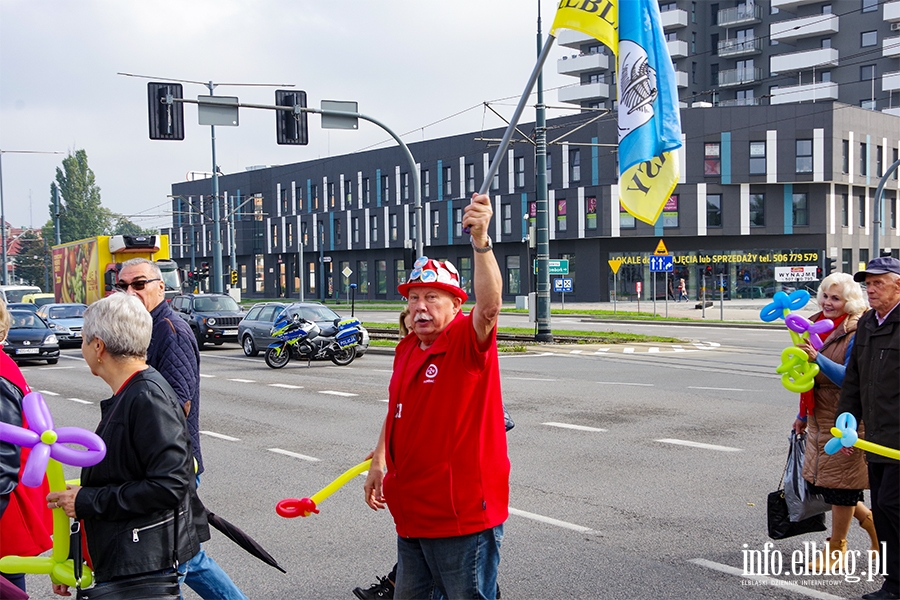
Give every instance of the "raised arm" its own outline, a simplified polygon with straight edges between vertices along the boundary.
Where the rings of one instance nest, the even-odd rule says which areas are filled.
[[[471,203],[464,208],[463,226],[469,228],[474,249],[473,287],[476,299],[476,304],[472,311],[472,321],[479,344],[484,345],[491,338],[499,316],[502,303],[502,276],[493,251],[480,252],[476,250],[486,248],[489,244],[489,226],[493,214],[490,197],[486,195],[473,195]]]

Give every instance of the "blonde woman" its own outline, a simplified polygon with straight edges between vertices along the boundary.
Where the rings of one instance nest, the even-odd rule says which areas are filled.
[[[844,561],[847,548],[847,536],[854,516],[870,536],[872,551],[879,548],[871,511],[863,503],[863,490],[869,488],[866,462],[862,452],[829,455],[824,452],[825,443],[832,438],[830,430],[834,425],[846,364],[852,348],[858,320],[868,307],[861,288],[848,273],[835,273],[822,280],[816,297],[821,311],[812,316],[811,321],[830,319],[836,325],[830,333],[821,335],[823,346],[817,351],[809,343],[800,346],[820,368],[813,390],[801,394],[799,414],[793,425],[797,433],[807,432],[806,452],[804,458],[803,476],[810,484],[810,492],[822,495],[827,503],[832,505],[832,522],[829,563],[833,566]],[[861,425],[858,433],[863,437],[863,430]]]

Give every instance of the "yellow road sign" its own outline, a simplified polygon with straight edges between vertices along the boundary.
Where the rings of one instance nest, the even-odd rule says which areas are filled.
[[[618,274],[617,273],[622,263],[622,259],[609,259],[608,263],[614,274]]]
[[[654,255],[659,256],[664,256],[669,254],[667,249],[662,239],[660,239],[658,244],[654,252]]]

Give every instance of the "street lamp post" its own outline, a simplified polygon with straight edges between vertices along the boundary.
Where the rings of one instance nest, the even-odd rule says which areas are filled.
[[[318,220],[319,253],[320,275],[321,297],[324,304],[326,291],[325,288],[325,273],[324,250],[324,224],[322,220]]]

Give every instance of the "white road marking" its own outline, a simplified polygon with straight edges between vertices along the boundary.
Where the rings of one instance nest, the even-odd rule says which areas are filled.
[[[59,396],[59,394],[55,392],[44,390],[38,390],[40,394],[51,396]]]
[[[358,396],[358,394],[338,391],[328,390],[320,390],[319,393],[324,394],[334,395],[344,397],[353,397]]]
[[[631,347],[626,347],[624,348],[623,349],[623,353],[633,353],[635,352],[635,348]]]
[[[619,385],[632,386],[649,387],[653,387],[655,384],[643,383],[617,382],[601,381],[593,382],[602,385]]]
[[[228,379],[228,381],[230,381],[242,383],[255,383],[255,380],[242,379],[236,378],[232,378],[234,379]]]
[[[559,520],[549,517],[509,507],[509,513],[518,516],[530,519],[555,526],[572,530],[582,533],[593,533],[596,531],[590,528]]]
[[[43,367],[39,367],[40,370],[59,370],[72,369],[76,367],[72,366],[45,366]]]
[[[557,379],[543,378],[539,378],[517,377],[503,377],[504,380],[512,380],[533,381],[537,381],[554,382],[558,381]]]
[[[312,462],[316,462],[320,461],[320,459],[313,457],[289,451],[277,448],[270,448],[269,451],[275,453],[295,458]]]
[[[745,389],[735,388],[724,388],[714,387],[692,386],[688,386],[688,389],[712,390],[717,391],[749,391]]]
[[[607,429],[597,428],[585,426],[570,424],[554,422],[546,422],[541,425],[577,430],[582,431],[601,432],[609,431]]]
[[[214,378],[217,376],[213,375],[203,374],[198,375],[202,378]]]
[[[203,434],[228,441],[239,441],[241,439],[230,436],[210,431],[201,430],[199,433]]]
[[[658,347],[651,347],[648,349],[648,353],[656,353],[660,352],[660,348]]]
[[[580,354],[584,351],[580,350],[573,350],[569,353],[574,354]]]
[[[742,569],[737,568],[700,558],[696,558],[688,561],[697,565],[728,574],[737,576],[759,582],[764,585],[772,586],[772,589],[785,589],[814,598],[825,600],[840,600],[844,597],[833,595],[820,591],[804,587],[795,583],[762,575],[745,574]]]
[[[389,399],[380,399],[377,401],[385,403],[389,403]]]
[[[673,345],[672,347],[675,352],[686,352],[686,351],[682,346],[678,345]]]
[[[724,446],[703,443],[676,439],[658,439],[654,441],[664,443],[713,450],[731,452],[740,452],[742,449]]]
[[[271,387],[275,387],[287,389],[303,389],[303,386],[294,385],[288,384],[274,383],[276,384],[267,384]]]
[[[69,400],[77,403],[89,405],[94,403],[93,402],[80,399],[76,398],[68,398],[68,400]]]
[[[595,354],[607,353],[609,350],[609,348],[600,348],[595,351]]]

